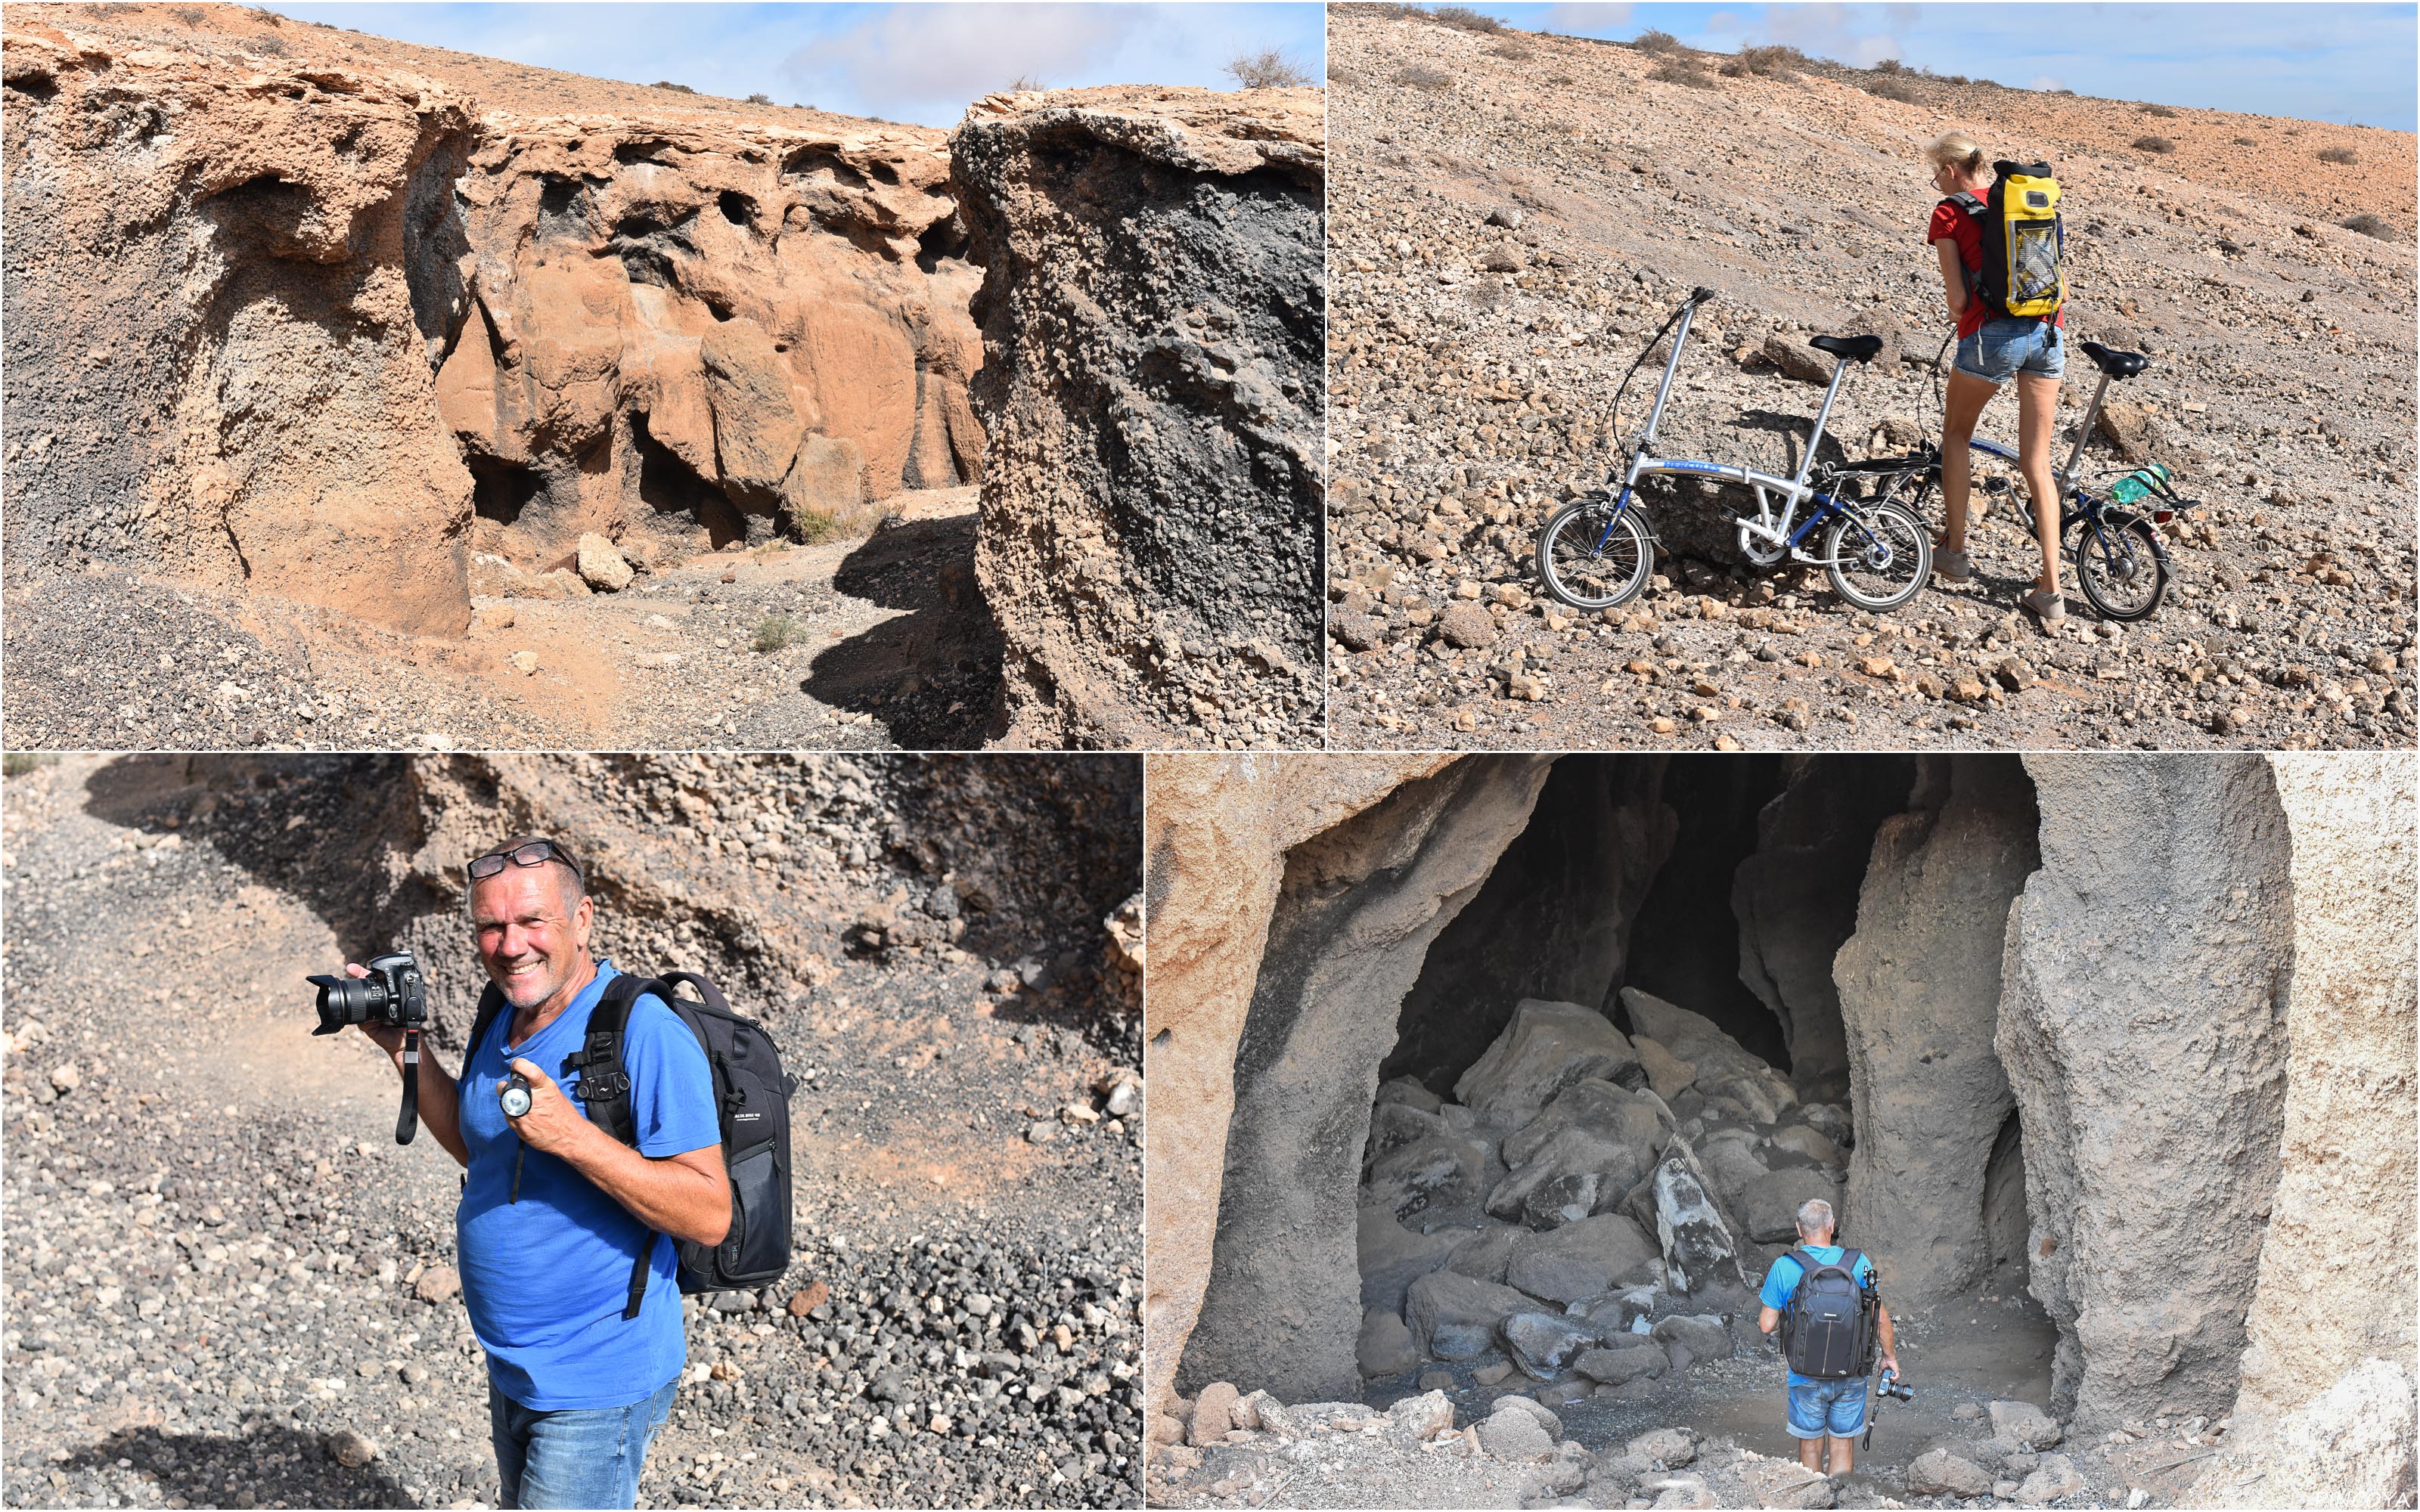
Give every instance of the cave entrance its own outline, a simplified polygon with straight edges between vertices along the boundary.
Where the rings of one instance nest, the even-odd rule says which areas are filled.
[[[2053,1329],[2023,1291],[2026,1225],[2021,1131],[1994,1047],[1999,944],[2009,901],[2040,864],[2032,783],[2013,757],[1569,755],[1526,776],[1537,796],[1517,824],[1461,837],[1496,852],[1427,885],[1446,902],[1394,1009],[1391,1037],[1338,1024],[1306,1055],[1299,1025],[1312,1012],[1341,1012],[1323,980],[1376,981],[1380,933],[1363,917],[1381,888],[1399,899],[1473,782],[1449,799],[1416,783],[1292,856],[1239,1063],[1221,1225],[1202,1314],[1177,1374],[1181,1391],[1222,1379],[1292,1401],[1357,1396],[1376,1406],[1432,1387],[1449,1390],[1465,1420],[1512,1390],[1641,1432],[1679,1396],[1701,1400],[1710,1425],[1736,1407],[1778,1437],[1779,1366],[1763,1356],[1756,1291],[1808,1198],[1833,1203],[1843,1241],[1872,1251],[1911,1328],[1948,1304],[1982,1341],[1931,1366],[1982,1398],[2047,1396]],[[1273,1244],[1249,1213],[1283,1187],[1294,1230],[1352,1220],[1350,1271],[1324,1238]],[[1348,1078],[1372,1090],[1359,1129],[1326,1111]],[[1366,875],[1337,858],[1346,852],[1393,859]]]

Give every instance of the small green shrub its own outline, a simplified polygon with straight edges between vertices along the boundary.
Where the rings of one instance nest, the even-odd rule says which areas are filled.
[[[12,751],[0,754],[0,777],[11,778],[25,775],[42,766],[55,764],[59,759],[55,754]]]
[[[752,644],[757,653],[768,655],[778,652],[796,642],[802,635],[802,626],[786,615],[776,614],[766,617],[756,625]]]
[[[667,81],[657,81],[651,86],[659,89],[693,95],[698,92],[690,86]]]
[[[2131,145],[2141,151],[2156,154],[2167,154],[2175,151],[2176,146],[2172,140],[2158,135],[2144,135],[2134,139]]]
[[[1659,66],[1649,74],[1651,80],[1703,89],[1714,89],[1719,87],[1713,76],[1700,68],[1689,65],[1668,63]]]
[[[1884,58],[1874,64],[1871,71],[1887,74],[1894,74],[1904,71],[1902,63],[1898,58]]]
[[[2357,154],[2352,148],[2344,147],[2332,147],[2319,150],[2318,157],[2322,162],[2342,164],[2351,164],[2357,162]]]
[[[769,106],[775,103],[770,96],[762,92],[752,93],[746,97],[749,103],[763,106]]]

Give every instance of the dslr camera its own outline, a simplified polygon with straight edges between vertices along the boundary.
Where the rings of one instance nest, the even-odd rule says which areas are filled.
[[[1912,1403],[1916,1393],[1913,1388],[1898,1381],[1895,1371],[1885,1369],[1878,1382],[1877,1391],[1879,1396],[1897,1399],[1904,1403]]]
[[[381,1023],[414,1031],[426,1027],[427,1016],[424,983],[414,958],[408,950],[379,956],[367,963],[368,975],[359,980],[347,975],[313,975],[306,980],[318,988],[317,1008],[319,1023],[313,1035],[334,1035],[349,1025]]]
[[[417,1132],[417,1073],[420,1056],[420,1037],[428,1021],[424,981],[413,956],[408,950],[380,955],[366,964],[367,976],[358,979],[346,975],[314,975],[305,979],[318,989],[317,1007],[319,1023],[313,1035],[334,1035],[349,1025],[380,1023],[404,1030],[402,1102],[396,1127],[396,1143],[409,1145]]]

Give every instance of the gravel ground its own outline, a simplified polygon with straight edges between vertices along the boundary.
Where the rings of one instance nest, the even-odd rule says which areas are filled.
[[[1330,672],[1336,748],[2407,747],[2414,737],[2412,293],[2408,136],[2197,110],[2157,123],[2180,144],[2172,157],[2134,149],[2135,105],[1920,79],[1913,106],[1864,93],[1857,69],[1655,83],[1659,60],[1623,46],[1512,33],[1498,38],[1349,8],[1332,25]],[[1695,485],[1649,499],[1664,548],[1652,588],[1610,616],[1578,615],[1547,599],[1532,565],[1536,532],[1559,501],[1601,484],[1613,461],[1613,393],[1625,366],[1694,284],[1719,291],[1692,330],[1658,450],[1792,471],[1823,391],[1776,368],[1818,331],[1882,333],[1885,357],[1845,380],[1823,449],[1848,458],[1897,454],[1937,429],[1930,361],[1947,323],[1922,223],[1931,205],[1916,148],[1947,123],[2052,155],[2068,193],[2071,333],[2151,354],[2149,372],[2111,390],[2114,430],[2178,471],[2180,492],[2202,501],[2168,534],[2175,581],[2160,612],[2133,627],[2098,622],[2073,593],[2066,627],[2046,636],[2017,607],[2039,559],[2007,501],[1974,533],[1975,582],[1934,586],[1891,615],[1855,613],[1803,568],[1758,579],[1737,564],[1722,498]],[[2061,456],[2098,376],[2076,355],[2063,391]],[[1661,351],[1623,402],[1625,435],[1645,423]],[[2387,215],[2391,240],[2334,224],[2356,208]],[[2333,143],[2385,169],[2340,172],[2311,154]],[[1981,434],[2013,440],[2012,400],[1986,410]],[[2104,440],[2086,466],[2120,466]]]
[[[114,571],[8,574],[5,737],[9,749],[977,749],[986,743],[999,701],[998,637],[972,584],[973,489],[902,495],[885,526],[865,539],[775,551],[718,553],[641,577],[628,591],[555,600],[480,595],[469,636],[456,640],[392,636],[308,606],[235,596]],[[789,643],[760,652],[759,629],[784,621]]]
[[[454,1168],[429,1140],[393,1145],[394,1076],[365,1041],[312,1040],[305,974],[345,959],[351,892],[313,867],[375,868],[334,831],[383,822],[376,790],[404,784],[396,760],[65,759],[5,782],[8,1036],[0,1080],[6,1154],[7,1504],[480,1505],[496,1500],[483,1375],[451,1269]],[[757,913],[758,956],[814,951],[789,1001],[747,1001],[764,967],[708,966],[768,1021],[802,1084],[794,1103],[799,1242],[793,1271],[766,1292],[689,1299],[689,1376],[640,1494],[666,1505],[1135,1504],[1139,1500],[1140,1098],[1110,1100],[1132,1054],[1133,1019],[1100,972],[1067,961],[1101,953],[1098,916],[1082,942],[1065,927],[1118,879],[1030,878],[1031,856],[1001,858],[990,910],[973,928],[943,929],[934,887],[907,856],[920,843],[957,848],[962,886],[985,823],[1032,823],[1066,795],[997,794],[999,817],[951,834],[929,812],[967,802],[979,773],[939,773],[921,791],[883,768],[845,768],[817,823],[837,831],[784,858],[799,914]],[[691,829],[716,843],[753,796],[778,790],[778,763],[724,763],[725,813]],[[606,934],[669,964],[693,919],[613,918]],[[413,768],[409,810],[451,834],[446,783],[481,773]],[[611,764],[565,763],[577,791],[610,787]],[[645,806],[652,768],[622,759],[629,804]],[[867,933],[904,903],[923,920]],[[1072,834],[1059,843],[1073,866],[1094,848]],[[462,971],[423,945],[433,975]]]

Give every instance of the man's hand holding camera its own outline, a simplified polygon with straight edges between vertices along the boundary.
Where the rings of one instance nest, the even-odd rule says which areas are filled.
[[[507,1119],[524,1143],[533,1150],[563,1156],[578,1145],[592,1138],[612,1138],[578,1110],[556,1083],[535,1063],[525,1058],[515,1058],[510,1068],[525,1080],[531,1102],[528,1112],[515,1119],[506,1107]],[[501,1094],[510,1083],[499,1080],[496,1088]]]

